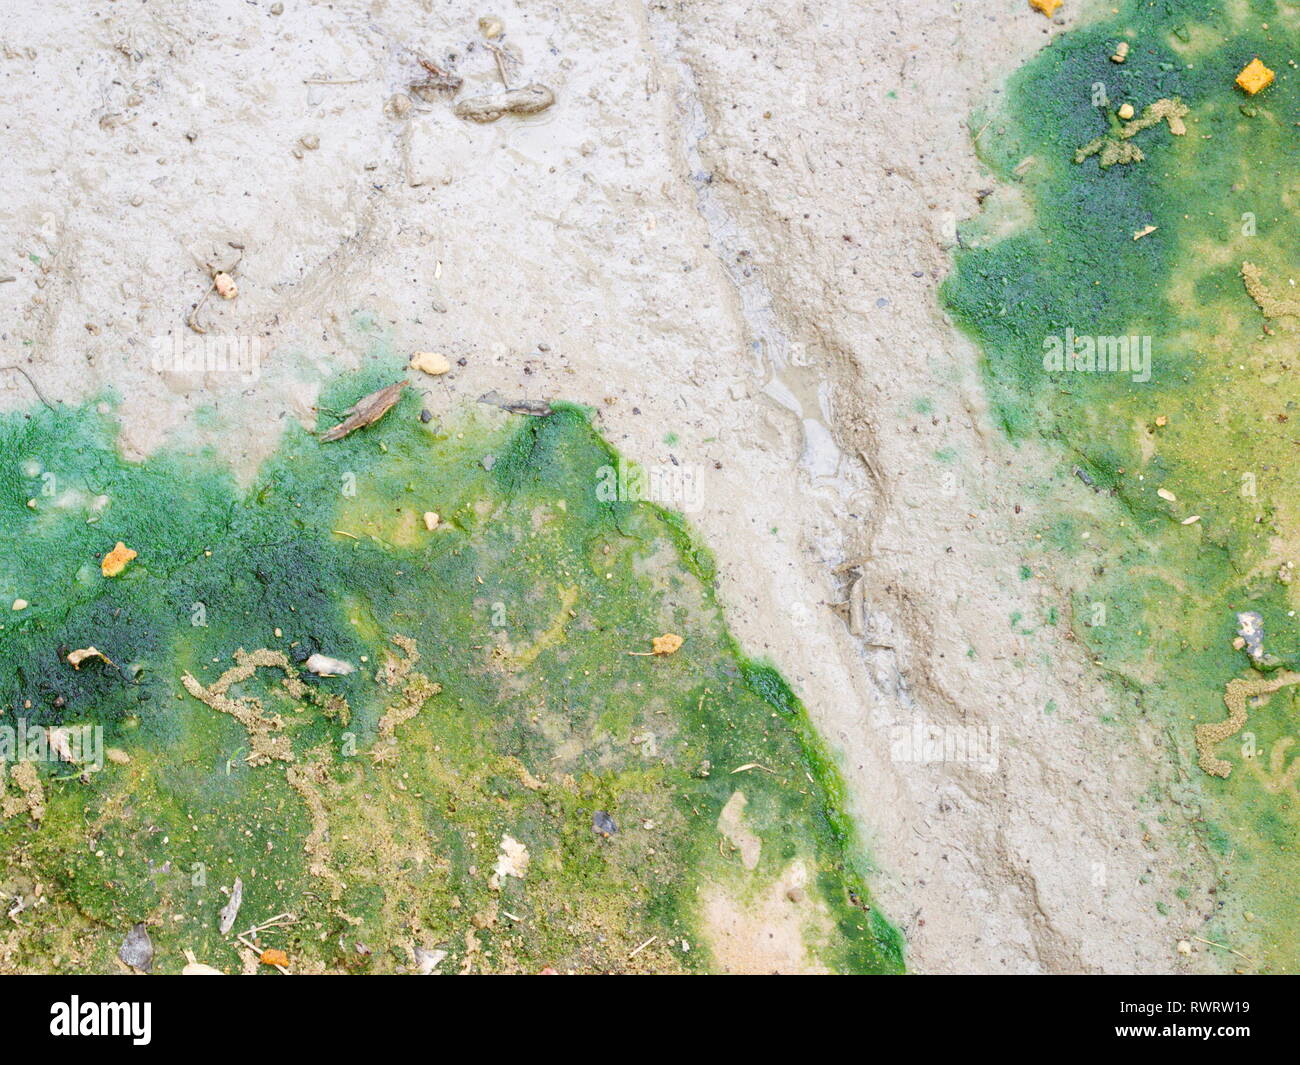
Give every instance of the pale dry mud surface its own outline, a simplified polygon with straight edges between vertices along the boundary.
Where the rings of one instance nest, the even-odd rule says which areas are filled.
[[[598,409],[598,426],[625,455],[699,475],[700,493],[676,500],[718,554],[722,595],[741,645],[781,667],[840,759],[876,873],[875,900],[906,934],[908,967],[919,972],[1161,971],[1218,964],[1200,951],[1178,955],[1211,906],[1209,861],[1178,834],[1188,812],[1139,804],[1163,762],[1162,737],[1104,725],[1108,696],[1062,623],[1037,624],[1065,595],[1021,570],[1049,460],[1008,444],[988,419],[974,348],[946,322],[937,297],[959,219],[974,213],[988,180],[974,158],[967,116],[1080,11],[1076,4],[1052,22],[1016,2],[819,4],[518,2],[476,8],[460,2],[272,3],[30,0],[11,7],[0,50],[5,182],[0,302],[6,365],[19,362],[47,397],[71,401],[117,389],[131,457],[217,424],[245,476],[274,446],[286,418],[312,424],[321,383],[360,364],[373,345],[448,353],[454,372],[429,384],[427,404],[436,414],[493,390],[512,398],[568,398]],[[497,65],[477,28],[484,14],[503,20],[510,77],[551,87],[558,103],[543,114],[478,125],[456,118],[446,98],[388,103],[422,75],[414,58],[453,59],[467,94],[499,87]],[[237,264],[238,301],[208,300],[197,313],[210,336],[256,336],[262,353],[257,375],[157,371],[157,336],[195,336],[185,324],[214,266]],[[742,937],[724,956],[735,969],[782,967],[778,948],[747,949]],[[13,408],[35,399],[26,379],[0,375],[0,403]],[[943,759],[914,741],[932,724],[949,743]],[[1188,903],[1158,917],[1178,875]],[[856,625],[842,608],[861,574]]]

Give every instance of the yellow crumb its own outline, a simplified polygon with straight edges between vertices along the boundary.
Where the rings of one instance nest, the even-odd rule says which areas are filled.
[[[1236,84],[1250,95],[1255,95],[1273,82],[1276,73],[1264,65],[1259,58],[1255,57],[1240,73],[1236,79]]]
[[[126,567],[128,563],[137,557],[137,552],[126,547],[123,542],[119,541],[112,550],[103,559],[101,565],[102,572],[105,577],[114,577],[120,574]]]
[[[1051,17],[1061,5],[1062,0],[1029,0],[1030,6],[1034,9],[1042,13],[1046,16]]]

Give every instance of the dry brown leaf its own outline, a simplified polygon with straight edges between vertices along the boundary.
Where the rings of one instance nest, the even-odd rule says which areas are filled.
[[[398,401],[409,382],[402,380],[380,389],[364,397],[348,410],[344,420],[321,435],[322,442],[330,442],[342,439],[357,429],[373,424],[382,418]]]

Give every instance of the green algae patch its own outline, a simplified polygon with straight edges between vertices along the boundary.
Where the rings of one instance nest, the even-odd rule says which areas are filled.
[[[137,465],[117,457],[115,424],[89,409],[14,413],[0,420],[0,523],[8,547],[0,558],[0,727],[18,749],[0,749],[0,900],[15,918],[0,936],[0,969],[113,971],[125,933],[143,921],[154,946],[154,971],[177,972],[189,957],[227,972],[258,969],[261,949],[285,950],[291,971],[391,972],[901,970],[901,939],[867,896],[865,858],[845,810],[842,784],[796,695],[773,667],[747,660],[729,633],[714,594],[712,558],[680,515],[600,489],[620,461],[577,407],[529,418],[484,408],[424,425],[409,395],[378,423],[328,444],[294,427],[249,487],[238,486],[216,452],[165,450]],[[104,577],[100,562],[119,540],[138,554],[118,576]],[[366,390],[357,380],[340,383],[322,402],[341,411]],[[26,759],[21,737],[45,736],[45,757]],[[648,653],[668,633],[683,637],[676,650]],[[221,928],[238,882],[239,911]]]
[[[975,219],[967,228],[943,297],[957,321],[983,347],[985,375],[1000,420],[1013,439],[1039,438],[1062,456],[1063,469],[1050,497],[1057,514],[1040,532],[1041,544],[1074,560],[1059,566],[1070,589],[1073,632],[1118,685],[1119,701],[1136,720],[1155,714],[1171,741],[1161,772],[1193,819],[1193,846],[1221,875],[1216,895],[1173,906],[1207,938],[1239,949],[1220,951],[1225,964],[1263,970],[1300,969],[1295,879],[1300,873],[1300,768],[1291,771],[1300,724],[1293,687],[1277,679],[1300,664],[1295,617],[1300,595],[1291,578],[1300,544],[1300,475],[1294,386],[1300,325],[1297,194],[1300,31],[1293,7],[1273,3],[1193,4],[1124,4],[1114,16],[1062,35],[1014,77],[980,144],[982,156],[1022,206],[1012,225]],[[1256,55],[1278,72],[1276,82],[1254,97],[1235,86],[1235,77]],[[1119,40],[1131,45],[1125,63],[1110,61]],[[1120,120],[1126,103],[1137,119]]]

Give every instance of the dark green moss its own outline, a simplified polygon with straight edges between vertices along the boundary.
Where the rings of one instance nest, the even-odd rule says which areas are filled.
[[[328,446],[294,428],[247,489],[239,488],[215,456],[166,451],[135,465],[113,453],[114,424],[88,410],[36,411],[0,419],[0,524],[16,545],[0,563],[0,590],[32,604],[0,622],[0,697],[9,721],[104,728],[104,743],[130,756],[79,779],[76,767],[43,767],[49,810],[38,829],[23,815],[0,821],[0,884],[35,877],[65,917],[58,935],[33,928],[23,940],[22,968],[106,966],[127,927],[148,919],[163,970],[178,969],[186,951],[229,970],[238,964],[236,943],[216,930],[216,916],[236,875],[246,886],[240,928],[288,911],[294,923],[263,933],[262,943],[288,949],[296,967],[378,972],[412,964],[412,948],[440,946],[471,970],[705,969],[721,964],[703,899],[715,896],[744,913],[797,862],[815,889],[795,918],[816,927],[809,958],[836,969],[879,972],[902,968],[901,938],[869,902],[863,861],[838,776],[796,696],[774,668],[748,661],[729,634],[714,598],[711,558],[680,516],[648,504],[600,497],[601,469],[619,460],[578,408],[562,406],[543,419],[480,410],[439,425],[422,425],[410,392],[382,422]],[[295,762],[249,766],[250,738],[242,725],[184,692],[182,674],[211,686],[243,648],[280,650],[295,664],[318,652],[360,667],[345,677],[300,676],[308,695],[286,692],[279,669],[264,668],[229,691],[279,716]],[[381,666],[406,658],[394,637],[413,640],[421,660],[407,665],[441,690],[416,699],[414,718],[396,728],[380,724],[405,697]],[[737,790],[743,790],[745,824],[762,839],[761,859],[750,872],[718,829],[720,813]],[[529,850],[528,875],[490,877],[506,834]],[[321,402],[335,416],[382,377],[340,383]],[[99,559],[119,539],[140,553],[119,577],[104,578]],[[651,639],[671,630],[687,641],[674,655],[648,656]],[[110,660],[69,665],[67,651],[94,645]],[[309,844],[316,801],[326,813],[328,835]],[[592,828],[598,811],[620,826],[608,839]],[[437,530],[425,529],[424,511],[441,515]]]

